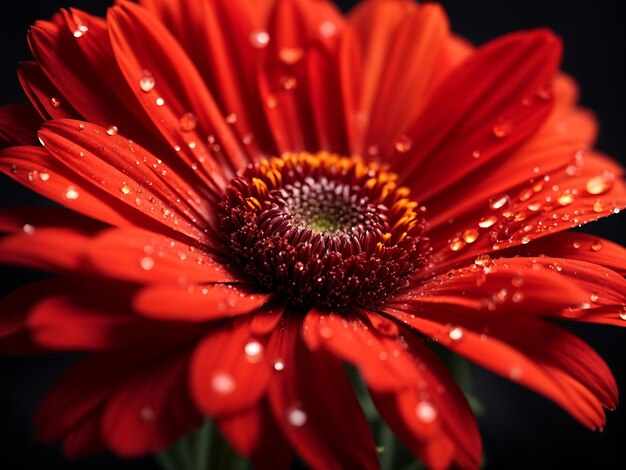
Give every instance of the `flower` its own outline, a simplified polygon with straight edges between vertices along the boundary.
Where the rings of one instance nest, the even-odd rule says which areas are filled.
[[[35,61],[23,63],[19,77],[32,106],[11,106],[0,109],[0,170],[64,207],[12,208],[0,212],[0,260],[60,274],[18,290],[1,301],[0,344],[3,352],[80,351],[90,353],[52,388],[36,417],[39,437],[47,442],[62,439],[68,456],[84,455],[106,448],[126,457],[162,450],[211,415],[231,445],[261,468],[286,466],[296,452],[313,468],[375,468],[378,464],[373,439],[341,362],[357,366],[381,415],[409,448],[431,468],[478,467],[482,452],[477,426],[463,394],[423,339],[429,337],[456,353],[549,397],[590,429],[604,426],[604,410],[616,407],[617,391],[611,372],[596,352],[550,319],[624,325],[625,250],[612,242],[565,230],[622,210],[626,200],[621,168],[592,148],[596,125],[588,112],[576,106],[576,84],[559,72],[560,42],[548,30],[514,33],[475,49],[451,33],[439,5],[367,0],[344,19],[327,1],[243,1],[143,0],[139,5],[123,0],[110,9],[105,21],[78,10],[65,11],[31,29],[29,40]]]

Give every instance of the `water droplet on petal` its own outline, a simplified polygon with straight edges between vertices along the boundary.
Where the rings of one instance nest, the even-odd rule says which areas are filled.
[[[593,178],[592,178],[587,182],[586,186],[586,190],[589,194],[596,195],[602,194],[609,190],[613,184],[612,180],[607,178],[604,176],[598,176]]]
[[[293,65],[300,61],[303,57],[304,53],[303,49],[299,48],[283,47],[278,52],[279,59],[284,63],[288,65]]]
[[[413,143],[412,139],[408,136],[404,134],[403,134],[396,140],[395,145],[396,150],[400,153],[405,153],[409,151],[412,147]]]
[[[598,252],[602,250],[603,246],[602,242],[598,241],[594,241],[591,246],[591,250],[595,252]]]
[[[145,70],[144,69],[144,73],[139,82],[140,88],[142,91],[147,93],[151,91],[155,86],[156,82],[155,79],[149,71]]]
[[[619,315],[621,319],[626,321],[626,307],[622,307],[622,310]]]
[[[287,418],[290,424],[296,427],[301,427],[306,423],[308,418],[306,413],[301,409],[297,407],[293,407],[289,409],[287,414]]]
[[[278,102],[277,98],[273,95],[268,95],[265,99],[265,103],[268,108],[271,109],[276,109],[278,106]]]
[[[557,201],[561,206],[565,206],[571,204],[574,200],[574,196],[570,190],[567,190],[561,194],[557,199]]]
[[[263,348],[262,344],[257,341],[250,341],[244,346],[244,350],[246,355],[247,360],[252,363],[258,363],[262,359],[263,355]]]
[[[334,22],[327,20],[321,23],[319,27],[319,31],[322,36],[327,38],[331,37],[335,35],[337,31],[337,26]]]
[[[280,371],[284,370],[285,365],[283,360],[279,359],[278,359],[274,361],[273,366],[274,370],[279,371]]]
[[[112,125],[112,126],[107,127],[106,131],[107,135],[112,136],[116,135],[118,133],[118,129],[117,126]]]
[[[220,394],[229,394],[233,392],[235,388],[236,384],[234,378],[229,374],[225,372],[219,372],[214,374],[211,381],[211,385],[214,391]]]
[[[523,373],[522,369],[518,367],[512,367],[509,372],[509,376],[512,380],[517,381],[522,377]]]
[[[594,212],[599,213],[601,213],[604,209],[604,205],[602,201],[600,200],[598,200],[594,202],[593,207]]]
[[[61,105],[61,100],[55,97],[53,97],[50,99],[50,103],[53,108],[59,108]]]
[[[472,158],[476,159],[480,158],[481,154],[481,152],[477,150],[474,150],[472,153]]]
[[[280,78],[280,83],[283,89],[287,91],[291,91],[297,87],[297,80],[295,77],[291,76],[284,76]]]
[[[232,125],[236,123],[237,121],[237,116],[235,113],[231,113],[227,115],[225,119],[228,124]]]
[[[437,417],[437,411],[434,406],[430,403],[426,401],[421,401],[416,408],[416,414],[419,420],[425,423],[432,423]]]
[[[536,212],[540,210],[542,206],[540,202],[536,202],[529,204],[527,207],[528,210],[532,212]]]
[[[140,410],[140,411],[139,415],[141,420],[145,423],[151,423],[155,421],[156,417],[156,415],[153,409],[149,407],[145,407]]]
[[[524,299],[524,294],[520,292],[515,292],[512,296],[512,302],[515,303],[521,303]]]
[[[163,98],[161,97],[160,97],[155,100],[155,104],[160,107],[164,106],[165,102]]]
[[[493,261],[491,257],[487,254],[482,254],[475,258],[474,263],[476,265],[482,267],[489,267],[493,265]]]
[[[48,181],[50,178],[50,174],[46,172],[41,172],[39,175],[40,180],[44,182]]]
[[[125,183],[124,182],[120,189],[121,192],[125,195],[126,195],[130,194],[131,190],[131,188]]]
[[[189,132],[193,131],[196,127],[198,123],[198,119],[195,114],[190,112],[186,112],[179,120],[180,130],[184,132]]]
[[[253,31],[250,35],[250,41],[253,47],[260,49],[265,48],[269,44],[270,40],[270,35],[265,31]]]
[[[450,330],[448,334],[451,340],[456,341],[458,341],[462,339],[464,335],[463,329],[459,327],[455,327]]]
[[[495,216],[487,216],[489,217],[485,217],[481,218],[478,224],[480,228],[488,228],[494,225],[497,221],[497,217]]]
[[[521,243],[523,244],[527,244],[531,242],[531,238],[527,236],[523,236],[521,239]]]
[[[35,228],[33,225],[29,224],[24,224],[23,226],[23,230],[25,234],[31,235],[35,232]]]
[[[65,197],[69,200],[74,200],[78,199],[79,195],[78,191],[77,190],[74,186],[70,186],[66,189]]]
[[[465,246],[466,242],[460,238],[456,237],[450,241],[449,247],[451,251],[455,251],[455,252],[460,250]]]
[[[467,243],[471,243],[475,242],[478,238],[480,232],[476,229],[472,228],[464,231],[462,236],[463,240]]]
[[[508,204],[510,198],[506,195],[502,195],[497,197],[490,201],[489,205],[491,209],[496,210],[500,209],[504,207]]]
[[[140,260],[140,264],[141,268],[147,271],[151,270],[154,267],[155,263],[154,259],[150,257],[145,257]]]
[[[511,134],[513,130],[512,121],[509,119],[501,119],[493,126],[492,131],[495,136],[499,138],[503,138]]]

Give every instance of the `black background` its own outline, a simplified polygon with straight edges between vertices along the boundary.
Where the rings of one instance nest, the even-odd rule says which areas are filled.
[[[624,162],[626,151],[625,89],[626,25],[624,1],[524,1],[508,2],[492,0],[444,1],[453,30],[478,45],[510,31],[547,26],[563,37],[565,48],[563,69],[577,78],[581,88],[581,103],[596,112],[601,124],[601,131],[597,147]],[[489,468],[626,468],[626,413],[623,407],[608,415],[608,423],[603,433],[588,431],[547,400],[479,368],[473,368],[474,388],[488,412],[480,421]],[[109,455],[69,462],[63,460],[58,446],[33,442],[31,418],[37,404],[60,371],[76,359],[68,356],[22,357],[0,356],[0,468],[14,469],[143,469],[157,468],[151,460],[120,461]],[[2,1],[0,8],[0,105],[24,100],[15,73],[18,61],[29,57],[25,39],[26,29],[37,19],[46,19],[60,7],[74,6],[102,15],[110,2],[97,0]],[[626,330],[592,325],[574,325],[570,328],[592,345],[606,360],[614,372],[623,397],[626,389]],[[0,205],[6,206],[42,201],[6,178],[0,180]],[[624,243],[621,216],[589,226],[584,230]],[[1,268],[0,295],[34,278],[34,274],[25,270]],[[343,1],[340,6],[347,8],[356,2]]]

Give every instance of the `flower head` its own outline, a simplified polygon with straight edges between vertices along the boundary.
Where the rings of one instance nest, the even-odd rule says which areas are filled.
[[[231,445],[261,468],[288,466],[294,452],[314,468],[377,468],[378,462],[373,438],[341,361],[356,366],[379,413],[408,448],[431,468],[477,468],[482,455],[478,428],[464,395],[424,340],[428,339],[548,397],[589,428],[604,426],[604,408],[615,408],[618,394],[611,372],[596,352],[550,319],[625,325],[626,252],[613,242],[565,230],[621,211],[626,203],[621,167],[592,148],[596,122],[576,104],[576,85],[559,71],[560,41],[546,30],[514,33],[475,49],[449,31],[444,11],[437,4],[367,0],[344,18],[328,1],[143,0],[137,4],[119,0],[104,20],[72,8],[32,27],[28,38],[35,61],[22,63],[19,77],[31,104],[0,108],[0,171],[63,206],[1,210],[0,260],[60,274],[24,287],[0,301],[0,348],[7,352],[82,351],[90,353],[52,388],[37,414],[38,435],[46,441],[63,440],[68,456],[84,455],[106,447],[125,457],[161,450],[211,416]]]

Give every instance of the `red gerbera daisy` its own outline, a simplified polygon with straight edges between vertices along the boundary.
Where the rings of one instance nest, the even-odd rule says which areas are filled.
[[[17,290],[0,302],[0,346],[4,352],[83,351],[90,353],[54,386],[35,417],[43,441],[62,440],[69,457],[108,449],[128,457],[161,450],[211,416],[231,445],[261,468],[286,468],[295,452],[313,468],[377,468],[378,460],[369,428],[341,362],[357,367],[380,414],[408,448],[431,468],[478,467],[482,454],[476,422],[461,391],[423,339],[429,338],[467,358],[552,399],[589,428],[600,428],[617,401],[616,384],[607,366],[592,349],[550,319],[624,325],[626,252],[613,242],[565,230],[620,211],[626,204],[621,167],[592,149],[595,121],[576,105],[576,86],[559,72],[560,41],[545,29],[512,34],[475,49],[449,32],[444,11],[436,4],[417,5],[409,1],[365,1],[345,18],[326,1],[296,0],[142,0],[137,4],[119,0],[104,20],[74,9],[60,11],[50,22],[36,22],[28,37],[35,61],[22,63],[19,77],[32,105],[0,108],[0,171],[65,207],[19,208],[0,211],[0,260],[60,274]]]

